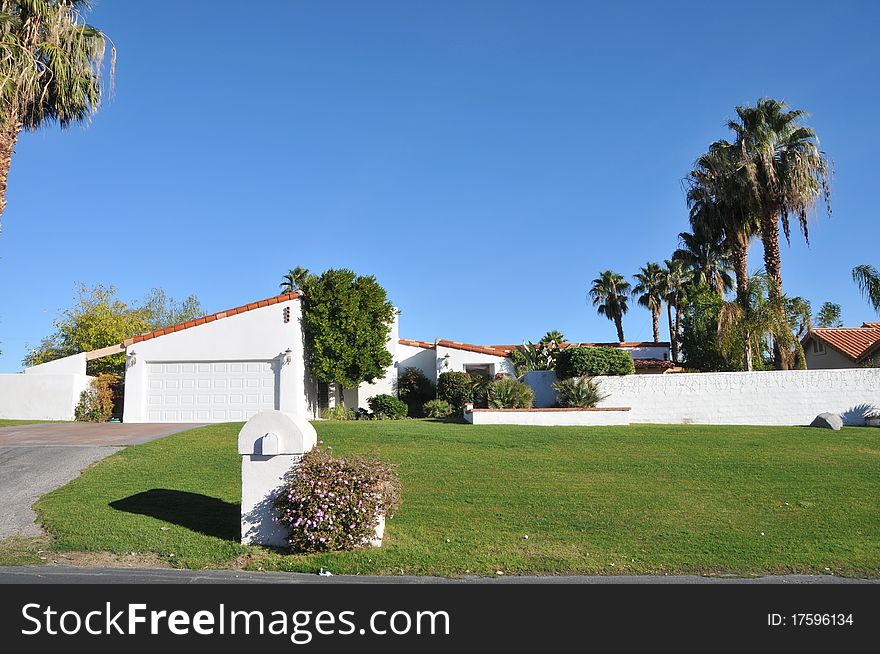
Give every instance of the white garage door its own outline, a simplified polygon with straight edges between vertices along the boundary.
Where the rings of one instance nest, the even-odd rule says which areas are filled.
[[[260,361],[238,362],[183,362],[149,363],[147,409],[147,419],[151,422],[214,422],[245,421],[262,410],[275,408],[275,375],[270,362]]]

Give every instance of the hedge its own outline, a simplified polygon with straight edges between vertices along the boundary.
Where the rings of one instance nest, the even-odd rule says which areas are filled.
[[[632,357],[627,351],[617,348],[604,346],[600,347],[578,346],[561,349],[557,356],[556,372],[559,379],[565,379],[574,377],[608,375],[626,375],[635,373],[634,363]]]

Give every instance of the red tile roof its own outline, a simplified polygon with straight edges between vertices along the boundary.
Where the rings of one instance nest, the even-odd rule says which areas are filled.
[[[861,328],[820,328],[812,329],[804,338],[802,342],[806,342],[809,338],[814,337],[844,354],[849,358],[857,362],[880,348],[880,322],[865,322]]]
[[[409,346],[422,348],[427,349],[432,349],[436,346],[433,342],[429,342],[416,340],[404,339],[399,339],[400,344]]]
[[[482,346],[440,339],[435,342],[438,346],[465,351],[503,357],[507,355],[510,349],[503,349],[503,346]]]
[[[633,349],[634,348],[659,347],[670,348],[670,342],[618,342],[590,343],[584,342],[582,343],[567,343],[561,344],[561,348],[572,347],[609,347]],[[507,351],[520,347],[519,345],[491,345],[490,347]]]
[[[635,368],[638,369],[659,368],[668,369],[675,368],[676,364],[668,360],[654,359],[634,359],[633,360]]]
[[[256,302],[208,315],[200,318],[135,336],[124,341],[123,345],[128,346],[143,341],[204,324],[242,313],[299,298],[301,294],[295,293],[288,293],[269,298]]]

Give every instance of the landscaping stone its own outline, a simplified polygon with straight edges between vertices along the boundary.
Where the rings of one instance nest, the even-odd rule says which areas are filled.
[[[838,414],[826,413],[822,413],[817,416],[810,425],[812,427],[822,428],[836,430],[836,431],[841,429],[843,425],[842,419]]]

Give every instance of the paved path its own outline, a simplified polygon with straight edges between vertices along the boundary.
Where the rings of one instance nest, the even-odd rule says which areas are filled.
[[[33,536],[42,533],[35,523],[36,516],[31,507],[40,496],[65,484],[77,476],[85,468],[118,450],[124,445],[137,444],[160,438],[197,425],[162,424],[79,423],[41,423],[0,428],[0,539],[15,535]]]
[[[432,577],[402,576],[390,577],[360,576],[319,576],[315,574],[221,570],[124,569],[106,568],[83,568],[64,566],[41,566],[37,567],[0,567],[0,584],[82,584],[95,583],[118,584],[227,584],[231,583],[272,584],[350,583],[363,584],[417,584],[440,583],[467,584],[524,584],[531,583],[554,584],[811,584],[879,584],[880,579],[850,579],[827,575],[794,575],[751,578],[728,578],[689,576],[581,576],[529,577],[509,576],[493,578],[472,577],[451,579]]]

